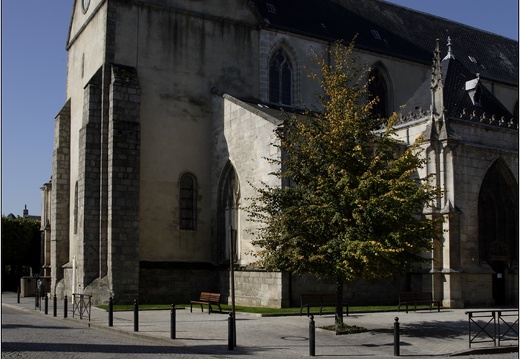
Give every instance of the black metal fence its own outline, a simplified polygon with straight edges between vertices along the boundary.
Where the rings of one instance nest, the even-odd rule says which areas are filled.
[[[89,321],[90,321],[91,315],[91,301],[92,295],[78,294],[73,294],[73,315],[72,313],[73,319],[76,313],[77,313],[82,320],[85,315],[87,316]]]
[[[510,340],[518,340],[519,337],[518,332],[518,309],[512,309],[510,310],[480,310],[468,311],[464,312],[468,315],[468,328],[469,348],[474,343],[493,342],[494,346],[500,346],[502,342]]]

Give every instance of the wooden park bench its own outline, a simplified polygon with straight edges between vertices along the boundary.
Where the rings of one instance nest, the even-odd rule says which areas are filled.
[[[399,295],[398,313],[400,310],[401,305],[406,307],[406,313],[408,313],[408,305],[414,305],[414,311],[418,310],[417,309],[417,305],[429,305],[430,312],[432,309],[432,305],[437,305],[438,312],[440,309],[440,301],[433,299],[432,292],[400,292]]]
[[[301,302],[300,311],[300,316],[302,315],[302,311],[305,306],[307,309],[307,316],[311,315],[310,314],[310,307],[320,307],[320,315],[322,315],[323,307],[328,306],[336,306],[336,294],[316,293],[307,293],[300,295]],[[348,316],[349,312],[348,311],[348,306],[345,302],[341,305],[346,307],[346,315]]]
[[[220,298],[221,294],[219,293],[201,292],[199,299],[200,300],[195,300],[190,302],[190,312],[192,312],[192,308],[193,304],[199,304],[203,313],[203,305],[208,305],[209,311],[208,309],[209,314],[214,311],[212,307],[212,305],[214,305],[218,306],[220,312],[222,312],[222,310],[220,304]]]

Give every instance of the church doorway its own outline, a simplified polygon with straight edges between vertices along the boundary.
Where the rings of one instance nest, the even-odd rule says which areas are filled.
[[[502,305],[506,304],[506,271],[507,265],[506,261],[496,260],[491,261],[491,266],[495,273],[494,272],[492,283],[493,298],[495,302],[495,305]]]
[[[516,181],[505,164],[499,160],[492,165],[483,180],[480,191],[478,205],[479,243],[480,261],[488,263],[494,271],[492,283],[493,298],[496,305],[512,304],[514,287],[512,274],[518,274],[518,195]]]
[[[230,246],[232,247],[233,259],[234,263],[237,259],[237,242],[239,201],[240,197],[239,182],[234,167],[229,161],[222,173],[219,189],[218,208],[218,246],[217,255],[219,264],[229,264],[230,258]]]

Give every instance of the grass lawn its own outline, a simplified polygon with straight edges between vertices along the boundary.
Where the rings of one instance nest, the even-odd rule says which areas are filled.
[[[299,315],[300,307],[280,308],[251,307],[235,306],[236,312],[250,313],[259,314],[267,316],[284,315]],[[349,313],[364,312],[398,311],[396,304],[391,306],[353,306],[349,307]],[[171,309],[171,304],[139,304],[139,310],[164,310]],[[134,309],[133,303],[128,305],[114,305],[114,311],[127,311]],[[335,307],[323,307],[323,313],[334,313]],[[222,311],[228,312],[231,311],[231,305],[221,304]],[[189,304],[177,304],[175,309],[185,308],[189,308]],[[314,314],[319,313],[319,307],[313,307],[311,311]],[[106,310],[108,310],[108,305],[101,305],[96,307]],[[429,306],[418,306],[417,309],[429,309]],[[194,309],[200,310],[200,306],[194,304]],[[306,312],[304,308],[303,312],[304,316]],[[207,306],[203,307],[207,310]]]

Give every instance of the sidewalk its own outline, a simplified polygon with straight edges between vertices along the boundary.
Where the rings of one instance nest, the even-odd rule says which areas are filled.
[[[118,331],[131,335],[143,336],[176,346],[185,347],[192,353],[233,356],[239,358],[249,356],[291,359],[309,356],[309,319],[305,316],[262,317],[258,315],[238,313],[236,322],[237,332],[236,339],[237,347],[232,351],[228,350],[228,314],[200,312],[200,306],[191,313],[189,309],[176,309],[176,339],[171,339],[171,310],[140,310],[138,314],[138,331],[134,332],[134,311],[114,312],[113,319],[113,327],[108,327],[108,313],[92,306],[90,323],[85,316],[81,321],[77,312],[73,319],[72,306],[69,299],[67,319],[64,319],[63,301],[57,301],[57,320],[74,320],[79,324],[98,329]],[[400,355],[417,357],[463,355],[479,353],[518,352],[518,340],[502,341],[500,347],[493,347],[493,342],[473,343],[469,349],[468,318],[464,309],[441,309],[441,311],[395,312],[371,313],[352,313],[344,319],[347,324],[367,328],[368,332],[348,335],[338,335],[319,327],[333,324],[335,318],[331,315],[314,316],[316,328],[315,351],[317,357],[367,357],[386,358],[394,357],[394,318],[398,317],[400,326]],[[21,298],[18,304],[16,293],[2,293],[2,305],[33,312],[44,316],[44,308],[35,310],[35,298]],[[53,302],[50,298],[48,306],[48,316],[53,316]]]

